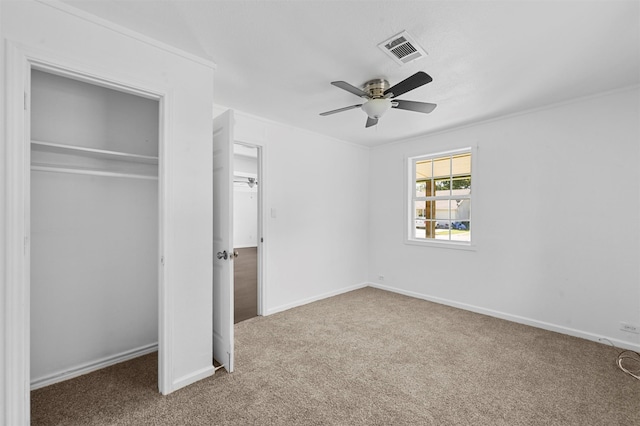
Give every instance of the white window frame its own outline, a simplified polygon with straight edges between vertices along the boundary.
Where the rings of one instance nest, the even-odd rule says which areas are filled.
[[[443,151],[423,153],[418,155],[407,155],[405,158],[405,207],[404,212],[405,244],[452,249],[469,250],[476,250],[477,246],[477,232],[474,232],[470,241],[459,241],[417,238],[414,236],[415,222],[415,213],[414,202],[420,200],[416,200],[415,189],[416,163],[420,161],[444,157],[464,153],[471,153],[471,166],[472,192],[467,198],[475,201],[471,203],[472,206],[469,219],[473,226],[474,231],[477,229],[477,224],[473,220],[477,202],[477,144],[471,144],[464,147]]]

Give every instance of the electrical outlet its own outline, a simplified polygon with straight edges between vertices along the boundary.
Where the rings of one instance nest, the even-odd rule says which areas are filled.
[[[378,280],[380,281],[384,281],[384,277],[385,279],[384,275],[378,275]]]
[[[620,322],[620,330],[627,332],[638,334],[640,334],[640,326],[627,323],[623,322]]]

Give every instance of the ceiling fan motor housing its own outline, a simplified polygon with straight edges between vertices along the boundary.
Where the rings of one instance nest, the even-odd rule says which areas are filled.
[[[363,91],[367,93],[371,98],[376,99],[384,97],[384,93],[390,86],[389,81],[382,79],[375,79],[369,81],[365,83],[363,87]]]
[[[362,110],[372,119],[379,119],[384,113],[390,109],[391,105],[391,101],[384,98],[384,93],[390,86],[389,81],[382,79],[373,79],[364,84],[363,91],[367,93],[370,99],[361,106]]]

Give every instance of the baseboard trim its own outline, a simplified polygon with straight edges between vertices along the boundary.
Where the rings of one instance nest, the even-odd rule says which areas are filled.
[[[502,319],[546,330],[605,344],[601,339],[607,339],[617,347],[623,349],[627,349],[640,352],[640,344],[636,344],[607,336],[599,335],[583,331],[529,318],[484,308],[451,300],[388,286],[375,283],[369,283],[368,286],[375,288],[441,304]]]
[[[172,392],[173,392],[181,388],[185,387],[198,381],[211,376],[214,375],[215,370],[213,365],[201,369],[182,377],[173,382]]]
[[[32,380],[30,384],[30,389],[33,390],[71,379],[122,362],[157,351],[158,347],[158,343],[153,343],[141,347],[126,351],[90,362],[62,371],[54,373]]]
[[[300,306],[308,304],[313,302],[331,297],[348,292],[359,289],[364,288],[370,285],[369,283],[361,283],[336,290],[311,297],[303,299],[276,307],[267,309],[266,316],[291,309]]]

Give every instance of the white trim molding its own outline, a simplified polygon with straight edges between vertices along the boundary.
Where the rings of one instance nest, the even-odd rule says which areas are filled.
[[[304,305],[317,301],[338,295],[359,289],[364,288],[371,285],[368,283],[362,283],[346,287],[329,292],[303,299],[292,302],[269,309],[266,313],[266,315],[270,315]]]
[[[28,306],[29,294],[28,258],[26,254],[29,250],[25,188],[25,179],[28,168],[28,153],[25,142],[29,136],[29,130],[24,121],[26,96],[25,87],[29,75],[26,71],[28,64],[24,53],[14,43],[6,42],[6,73],[5,112],[6,116],[5,141],[5,237],[5,264],[6,268],[3,285],[5,292],[3,324],[5,328],[4,354],[5,386],[4,392],[5,424],[15,425],[28,423],[30,406],[29,395],[30,353],[30,341],[29,337],[30,319]]]
[[[35,379],[31,381],[31,390],[37,389],[74,378],[107,367],[126,361],[148,354],[158,351],[158,343],[153,343],[141,347],[119,353],[61,371],[57,372]]]
[[[567,327],[561,326],[546,322],[481,307],[425,294],[374,283],[369,283],[368,286],[375,288],[400,294],[407,296],[432,302],[453,307],[505,320],[567,335],[593,341],[599,343],[603,343],[601,339],[605,338],[610,341],[618,347],[635,351],[640,352],[640,345],[627,342],[607,336],[603,336]]]
[[[218,66],[212,61],[177,48],[171,45],[167,44],[108,20],[102,18],[57,0],[36,0],[38,2],[92,23],[108,29],[120,34],[181,57],[200,64],[215,70]]]

